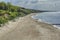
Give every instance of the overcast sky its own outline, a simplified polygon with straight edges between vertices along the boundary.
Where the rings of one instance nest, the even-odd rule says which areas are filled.
[[[44,10],[55,11],[60,11],[60,0],[0,0],[1,1],[9,2],[9,1],[15,5],[21,6],[27,8],[40,10]]]

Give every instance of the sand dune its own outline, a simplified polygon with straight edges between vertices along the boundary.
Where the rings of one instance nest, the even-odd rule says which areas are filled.
[[[15,24],[13,24],[14,26],[13,26],[13,29],[9,29],[9,31],[5,31],[6,33],[5,32],[3,36],[0,36],[0,40],[60,40],[60,31],[59,31],[60,29],[54,28],[52,25],[46,24],[45,23],[39,22],[38,21],[31,18],[32,15],[35,15],[34,13],[30,14],[26,16],[21,18],[23,18],[18,20],[18,22],[16,22]],[[11,27],[12,25],[9,26]],[[0,34],[0,35],[2,35],[2,34]],[[16,24],[17,23],[17,24]],[[1,33],[1,32],[0,32]]]

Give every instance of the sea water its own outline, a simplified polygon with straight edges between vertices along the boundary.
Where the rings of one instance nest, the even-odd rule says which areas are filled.
[[[42,13],[38,13],[37,15],[33,16],[34,19],[38,19],[38,21],[40,21],[50,24],[55,25],[59,27],[60,27],[60,12],[44,12]]]

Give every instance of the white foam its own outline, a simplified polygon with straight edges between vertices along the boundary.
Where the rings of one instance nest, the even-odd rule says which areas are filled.
[[[60,29],[60,27],[56,25],[53,25],[53,27]]]
[[[47,22],[40,20],[42,19],[37,19],[37,21],[40,22],[45,22],[43,23],[52,24]],[[60,29],[60,27],[56,25],[53,25],[53,27]],[[36,18],[33,17],[35,16],[31,16],[32,18],[36,20]]]
[[[31,16],[32,18],[36,20],[36,19],[38,19],[33,16]]]
[[[39,22],[43,22],[48,24],[52,24],[51,23],[45,22],[40,19],[38,19]],[[59,29],[60,29],[60,26],[54,25],[52,26]]]
[[[45,22],[40,19],[38,19],[39,22],[43,22],[48,24],[52,24],[51,23]],[[59,29],[60,29],[60,26],[54,25],[52,26]]]

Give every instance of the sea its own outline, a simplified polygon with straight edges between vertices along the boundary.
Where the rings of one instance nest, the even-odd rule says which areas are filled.
[[[34,19],[38,19],[38,21],[43,22],[50,24],[54,25],[52,26],[60,27],[60,12],[41,12],[43,13],[38,13],[35,15],[31,17]]]

